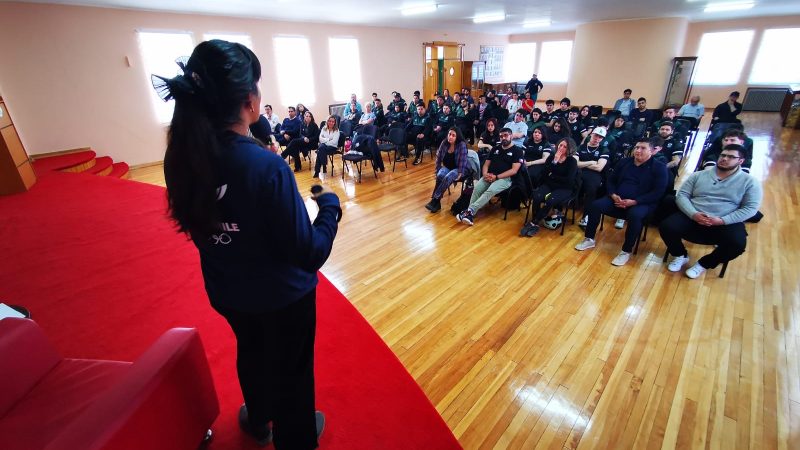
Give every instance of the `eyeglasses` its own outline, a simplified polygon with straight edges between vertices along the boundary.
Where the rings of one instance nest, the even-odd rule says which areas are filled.
[[[741,157],[737,155],[725,154],[720,154],[719,157],[719,159],[742,159]]]

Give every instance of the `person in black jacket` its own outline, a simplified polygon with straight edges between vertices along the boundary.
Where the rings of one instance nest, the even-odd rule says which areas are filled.
[[[548,155],[542,170],[541,185],[533,191],[531,203],[533,215],[532,221],[524,225],[520,232],[520,236],[533,237],[540,229],[539,224],[549,213],[552,208],[562,206],[573,194],[578,170],[577,161],[574,156],[578,147],[571,138],[564,138],[559,141],[555,152]],[[543,202],[545,207],[540,207]]]
[[[414,143],[415,147],[415,159],[414,164],[421,163],[423,153],[432,132],[431,118],[426,113],[425,107],[418,104],[416,113],[411,119],[406,126],[406,143]],[[404,161],[408,156],[407,146],[403,146],[406,148],[401,148],[401,157],[396,161]]]
[[[324,416],[315,410],[314,353],[317,273],[330,254],[342,212],[337,195],[325,186],[313,196],[320,208],[312,224],[290,168],[275,154],[265,151],[248,136],[248,126],[258,120],[261,96],[258,86],[262,68],[256,55],[244,45],[218,40],[200,42],[186,63],[179,63],[183,73],[173,78],[154,77],[154,86],[163,99],[176,101],[168,136],[164,167],[169,213],[177,225],[177,231],[188,235],[198,250],[205,288],[212,307],[227,320],[236,338],[238,377],[245,403],[239,410],[239,426],[263,447],[274,437],[276,449],[315,449],[324,424]]]
[[[664,194],[668,179],[666,165],[652,157],[652,151],[649,140],[640,140],[634,148],[632,157],[624,159],[617,164],[606,179],[607,195],[592,202],[587,208],[588,224],[585,229],[585,239],[575,246],[575,250],[582,251],[595,247],[594,237],[602,215],[627,219],[627,227],[622,250],[612,261],[613,266],[621,266],[627,263],[634,246],[641,232],[645,217],[656,208]]]
[[[300,136],[290,141],[285,150],[281,153],[281,157],[284,158],[291,155],[294,161],[294,171],[297,172],[301,171],[301,165],[300,152],[306,157],[310,150],[316,149],[319,141],[319,136],[320,130],[314,119],[313,115],[310,111],[306,111],[303,120],[300,131]]]
[[[737,117],[742,111],[743,105],[737,101],[740,95],[739,91],[734,91],[729,96],[728,100],[718,105],[713,111],[711,126],[719,122],[726,123],[737,123],[741,121]]]
[[[535,72],[531,78],[528,82],[525,87],[525,93],[531,93],[531,98],[535,105],[536,99],[537,101],[539,91],[543,88],[543,84],[538,78],[537,74]]]

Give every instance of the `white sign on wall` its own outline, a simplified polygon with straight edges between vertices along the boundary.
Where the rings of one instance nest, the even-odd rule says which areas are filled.
[[[505,46],[482,46],[480,48],[480,60],[487,62],[486,63],[485,74],[485,82],[490,83],[498,83],[503,82],[504,54],[505,50]]]

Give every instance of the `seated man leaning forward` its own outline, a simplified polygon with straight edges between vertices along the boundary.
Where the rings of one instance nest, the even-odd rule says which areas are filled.
[[[659,227],[660,234],[672,259],[668,265],[668,271],[677,272],[690,260],[682,240],[697,241],[717,245],[712,252],[702,257],[684,273],[693,280],[707,270],[734,259],[745,251],[747,234],[743,222],[754,215],[758,211],[763,195],[761,184],[754,178],[741,169],[745,150],[741,145],[731,144],[724,147],[714,169],[691,173],[677,193],[675,201],[679,210],[662,221]]]
[[[642,229],[645,217],[656,208],[664,194],[667,183],[667,170],[664,163],[653,158],[651,144],[646,140],[641,140],[634,148],[632,157],[622,159],[607,178],[607,196],[594,201],[589,205],[587,213],[588,223],[585,229],[585,239],[575,246],[575,250],[582,251],[595,247],[595,234],[602,214],[628,220],[622,250],[612,261],[612,265],[619,266],[626,264]]]
[[[511,187],[511,179],[521,167],[524,161],[523,149],[512,143],[512,131],[504,127],[500,132],[500,145],[494,147],[482,168],[482,178],[475,184],[468,208],[456,216],[458,221],[471,226],[474,222],[474,217],[478,210],[487,204],[491,198]]]

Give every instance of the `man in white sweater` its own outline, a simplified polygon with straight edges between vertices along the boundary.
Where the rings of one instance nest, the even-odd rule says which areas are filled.
[[[759,209],[763,194],[759,181],[740,169],[744,161],[745,151],[741,145],[732,144],[724,147],[719,156],[715,170],[696,171],[690,175],[676,194],[676,205],[680,210],[662,221],[659,228],[660,234],[667,247],[669,254],[673,257],[668,266],[669,271],[677,272],[690,261],[682,239],[717,245],[711,253],[700,258],[693,266],[686,270],[686,275],[690,278],[697,278],[707,270],[734,259],[745,251],[747,234],[743,222],[753,216]]]

